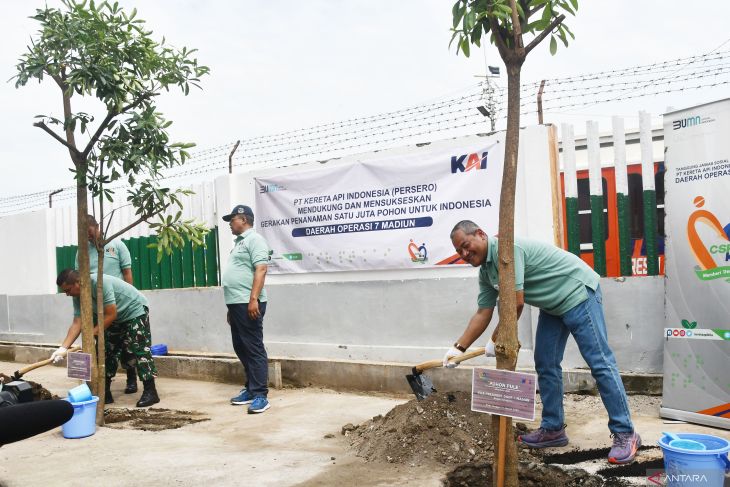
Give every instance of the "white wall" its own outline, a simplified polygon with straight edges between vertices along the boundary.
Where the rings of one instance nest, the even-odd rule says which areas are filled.
[[[56,230],[52,210],[39,210],[34,212],[5,216],[0,219],[0,225],[3,235],[0,241],[0,294],[17,295],[44,294],[56,292],[55,280],[56,262],[54,241]]]

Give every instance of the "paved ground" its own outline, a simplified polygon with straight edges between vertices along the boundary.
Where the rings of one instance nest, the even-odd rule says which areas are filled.
[[[212,419],[178,429],[154,432],[100,428],[93,437],[73,440],[63,438],[60,429],[0,448],[0,482],[4,487],[82,485],[127,486],[131,485],[228,486],[238,485],[279,486],[438,486],[445,470],[427,470],[389,464],[367,464],[347,451],[346,440],[340,433],[341,426],[347,423],[357,424],[377,414],[384,414],[396,405],[411,398],[351,394],[315,389],[287,389],[270,391],[272,408],[262,415],[247,415],[244,407],[229,406],[228,398],[238,392],[237,387],[225,384],[158,378],[158,389],[162,398],[159,407],[203,412]],[[595,397],[571,402],[570,435],[572,445],[585,449],[609,446],[605,413]],[[730,438],[730,432],[693,425],[666,425],[655,413],[656,398],[647,398],[635,415],[635,422],[646,444],[655,444],[663,430],[704,432]],[[29,373],[26,378],[42,384],[53,393],[61,396],[79,382],[65,377],[65,367],[45,367]],[[111,407],[133,407],[139,395],[122,395],[123,381],[121,376],[112,386],[116,401]],[[9,374],[23,365],[0,361],[0,371]],[[323,438],[328,434],[334,434],[334,438]]]

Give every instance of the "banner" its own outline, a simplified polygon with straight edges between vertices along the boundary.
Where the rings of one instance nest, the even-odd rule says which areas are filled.
[[[730,139],[730,100],[724,100],[664,115],[664,132],[666,151],[665,199],[667,240],[666,251],[666,319],[664,365],[664,393],[663,408],[685,411],[697,416],[706,415],[711,424],[724,421],[730,427],[730,382],[727,375],[730,365]]]
[[[449,235],[455,223],[467,219],[475,221],[490,235],[497,232],[504,149],[501,135],[483,140],[480,145],[432,152],[417,150],[410,154],[310,171],[256,178],[256,229],[265,237],[273,252],[269,273],[293,273],[387,269],[420,268],[463,263],[455,253]]]

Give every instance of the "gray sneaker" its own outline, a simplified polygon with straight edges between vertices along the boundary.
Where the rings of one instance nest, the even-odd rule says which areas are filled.
[[[529,434],[519,436],[517,440],[534,449],[535,448],[558,447],[568,445],[569,440],[565,432],[565,426],[559,430],[554,431],[541,428]]]
[[[608,462],[615,464],[624,464],[631,463],[634,459],[637,451],[641,445],[641,439],[638,433],[634,431],[627,433],[618,433],[612,434],[613,440],[613,445],[608,456]]]

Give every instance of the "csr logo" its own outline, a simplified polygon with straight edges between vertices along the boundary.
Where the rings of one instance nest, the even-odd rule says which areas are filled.
[[[480,157],[478,153],[474,153],[451,157],[451,173],[454,174],[458,172],[463,172],[472,170],[487,169],[488,151],[484,151]]]

